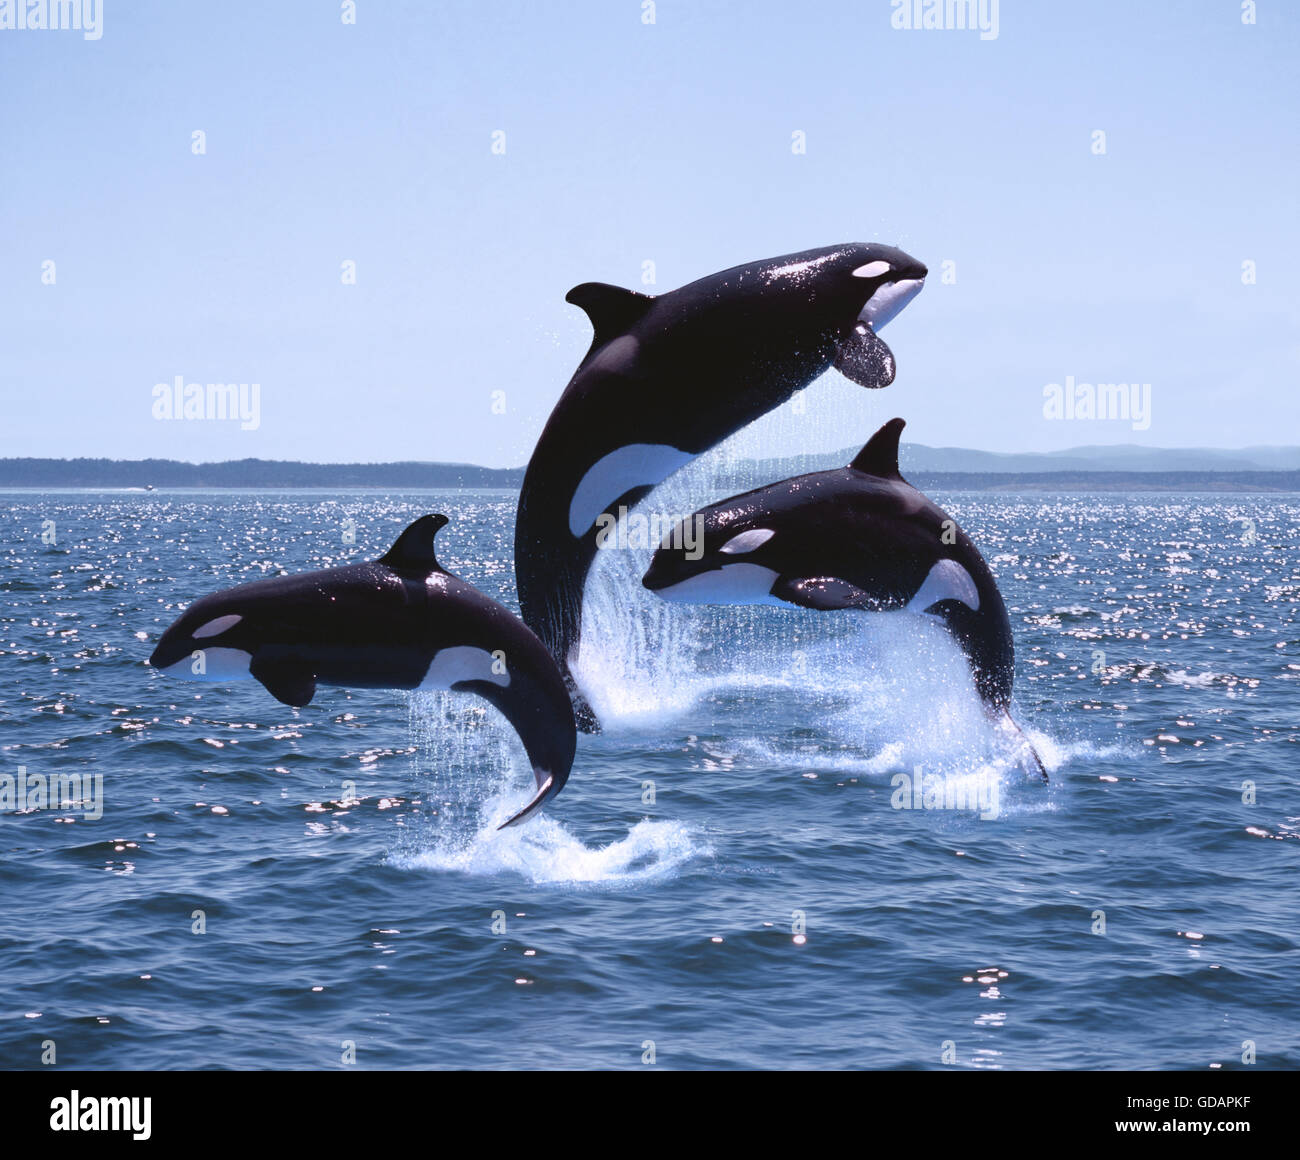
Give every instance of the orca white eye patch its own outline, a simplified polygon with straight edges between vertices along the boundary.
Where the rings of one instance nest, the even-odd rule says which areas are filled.
[[[221,634],[241,621],[243,616],[236,614],[230,614],[215,618],[194,631],[192,635],[192,639],[201,639]]]
[[[889,262],[882,260],[876,260],[860,266],[852,271],[852,276],[864,278],[874,278],[889,272],[892,268]]]
[[[742,532],[728,540],[718,551],[728,554],[742,554],[751,552],[769,540],[775,533],[772,529],[758,528]]]

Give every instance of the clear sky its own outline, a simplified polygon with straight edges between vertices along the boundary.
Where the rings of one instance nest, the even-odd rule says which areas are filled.
[[[106,0],[99,40],[75,31],[0,30],[0,455],[457,461],[521,465],[591,336],[584,316],[562,300],[571,284],[598,279],[658,292],[739,262],[852,239],[899,244],[931,266],[927,288],[885,332],[900,370],[888,391],[865,393],[832,372],[807,395],[807,410],[770,427],[770,452],[840,448],[894,413],[908,418],[908,440],[1014,452],[1113,442],[1222,447],[1300,442],[1300,4],[1260,0],[1256,25],[1243,24],[1240,0],[1000,2],[996,39],[972,30],[895,30],[891,0],[659,0],[648,25],[641,0],[356,1],[356,24],[344,24],[339,0],[211,4]],[[1044,418],[1043,388],[1075,381],[1151,383],[1151,425]],[[155,420],[153,387],[175,381],[259,383],[260,423]],[[1242,284],[1242,262],[1256,262],[1256,285]],[[356,262],[356,285],[343,284],[342,262]],[[656,285],[641,286],[644,262],[654,262]]]

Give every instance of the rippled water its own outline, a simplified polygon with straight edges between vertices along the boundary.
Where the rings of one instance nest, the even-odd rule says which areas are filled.
[[[683,1067],[1240,1067],[1249,1042],[1261,1067],[1300,1065],[1297,888],[1300,853],[1297,496],[936,496],[982,547],[1008,601],[1018,645],[1017,711],[1052,771],[1049,788],[1030,780],[984,722],[961,659],[939,630],[912,618],[663,606],[634,585],[649,552],[604,552],[593,580],[581,676],[608,729],[581,741],[570,785],[536,823],[499,834],[491,827],[530,793],[521,747],[493,711],[465,696],[326,689],[302,712],[279,705],[256,684],[198,685],[167,678],[144,665],[158,635],[189,600],[232,583],[376,556],[419,513],[443,509],[454,519],[438,540],[445,565],[514,607],[511,493],[66,493],[7,493],[0,612],[3,774],[102,774],[104,815],[93,821],[75,806],[0,813],[0,1063],[34,1068],[51,1049],[62,1067],[334,1067],[353,1043],[357,1066],[622,1067]],[[919,767],[942,786],[996,786],[997,811],[893,808],[894,776]],[[655,495],[665,510],[687,511],[705,498],[680,484]]]

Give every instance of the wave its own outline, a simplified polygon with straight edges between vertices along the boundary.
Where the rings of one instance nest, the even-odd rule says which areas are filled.
[[[689,862],[712,853],[682,822],[643,820],[632,827],[626,837],[604,846],[587,846],[553,818],[541,817],[521,827],[499,832],[489,825],[468,841],[437,842],[429,849],[399,852],[389,857],[390,863],[403,869],[450,871],[479,876],[515,874],[535,884],[581,885],[632,885],[670,877]]]

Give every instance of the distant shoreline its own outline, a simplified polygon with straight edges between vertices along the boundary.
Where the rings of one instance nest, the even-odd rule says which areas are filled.
[[[519,489],[525,469],[442,463],[318,464],[283,461],[248,460],[198,464],[170,460],[40,459],[0,458],[0,489],[11,490],[239,490],[420,490]],[[908,471],[904,464],[905,477],[921,490],[1013,492],[1193,492],[1300,493],[1300,470],[1207,470],[1203,471],[1113,470],[1070,470],[1025,472],[937,471]],[[722,486],[750,487],[755,476],[776,479],[799,471],[816,470],[823,464],[796,465],[790,461],[747,462],[722,475]]]
[[[0,488],[215,488],[219,489],[312,488],[408,488],[519,487],[523,480],[524,468],[497,469],[467,464],[404,462],[377,464],[326,464],[252,459],[198,464],[169,460],[0,458]]]

